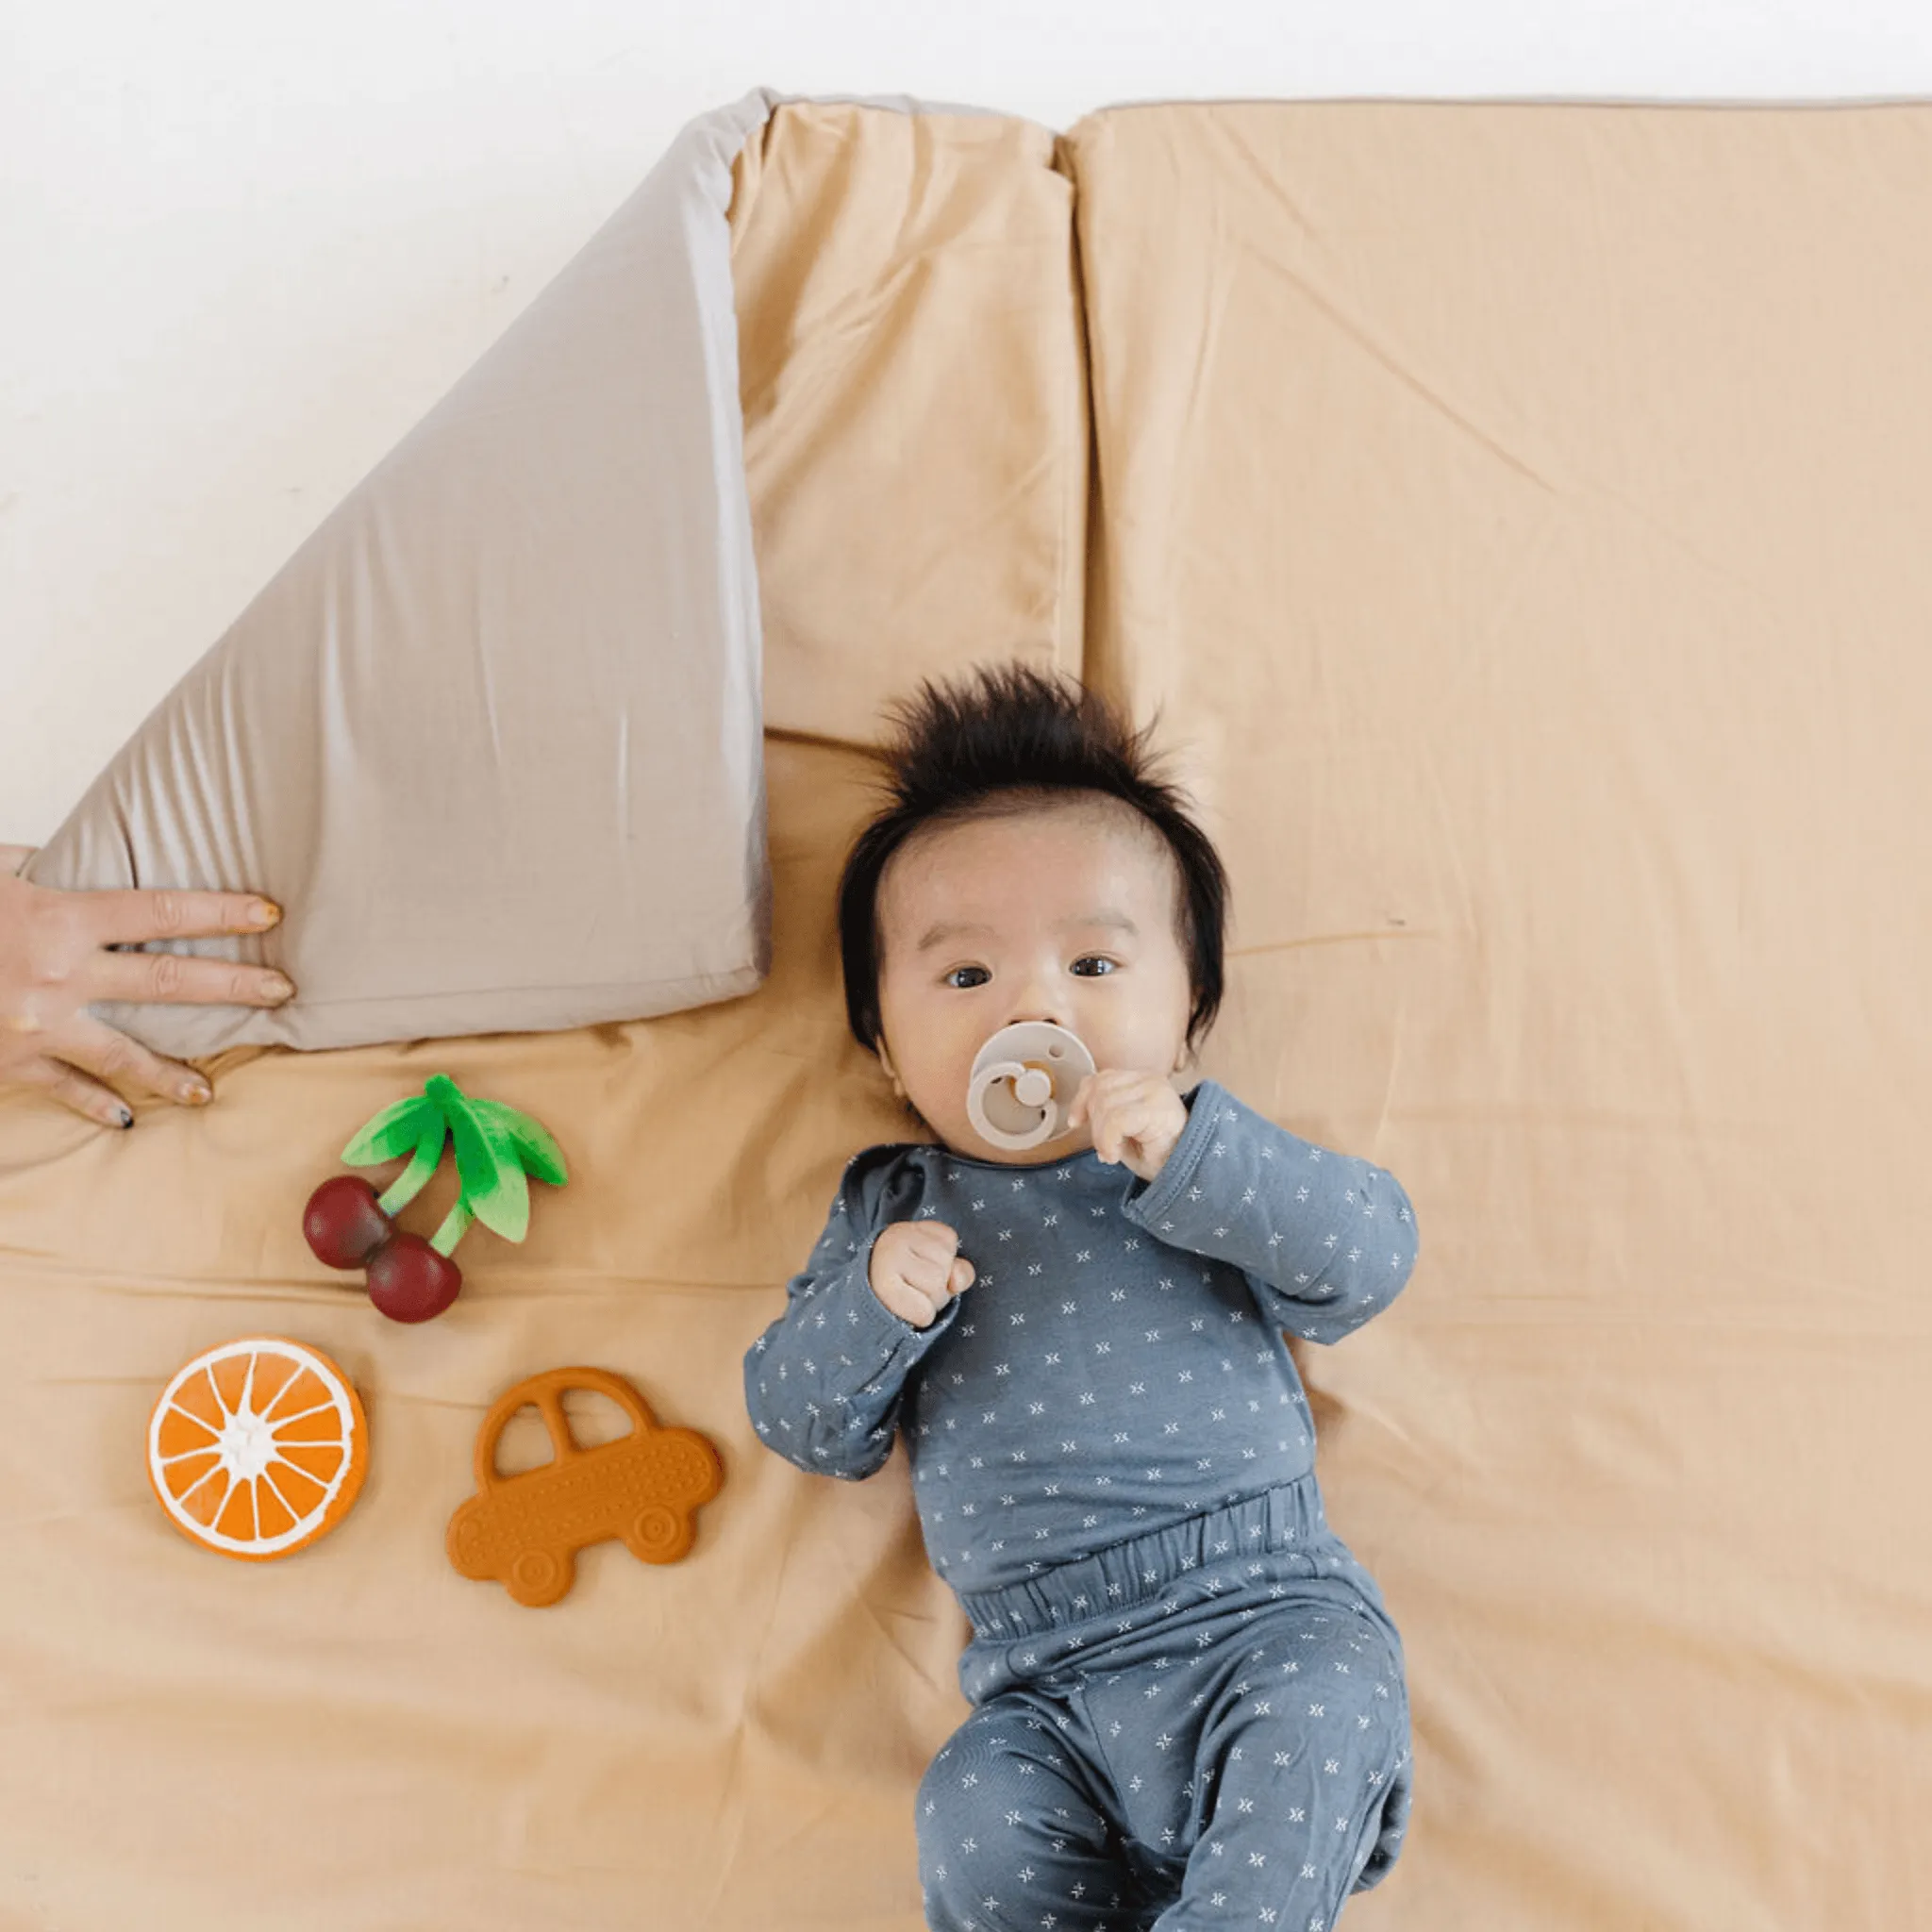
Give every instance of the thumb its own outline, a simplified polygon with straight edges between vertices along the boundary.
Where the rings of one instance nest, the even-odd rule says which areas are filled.
[[[948,1284],[948,1292],[957,1295],[972,1285],[976,1275],[973,1264],[962,1257],[956,1259],[949,1274]]]

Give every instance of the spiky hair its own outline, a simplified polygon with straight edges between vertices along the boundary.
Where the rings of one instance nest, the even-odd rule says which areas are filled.
[[[885,808],[861,830],[846,859],[839,886],[839,923],[848,1022],[858,1042],[875,1053],[880,1040],[878,889],[890,859],[922,828],[1041,809],[1093,796],[1117,799],[1132,808],[1171,850],[1178,872],[1174,936],[1189,967],[1191,998],[1186,1040],[1191,1048],[1210,1028],[1223,998],[1223,958],[1229,891],[1223,862],[1191,816],[1185,793],[1159,774],[1149,743],[1155,725],[1136,734],[1112,704],[1069,676],[1010,660],[977,667],[954,684],[924,680],[912,696],[890,703]]]

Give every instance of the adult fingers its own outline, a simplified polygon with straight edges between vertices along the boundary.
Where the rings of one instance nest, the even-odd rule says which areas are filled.
[[[288,1001],[296,990],[284,974],[269,969],[167,952],[102,953],[89,964],[87,999],[101,1000],[273,1006]]]
[[[74,893],[71,913],[99,944],[121,944],[242,932],[259,932],[275,924],[282,915],[275,904],[256,894],[177,889],[115,889]]]
[[[134,1116],[119,1095],[62,1063],[42,1058],[9,1071],[9,1078],[22,1085],[41,1091],[82,1117],[117,1129],[132,1126]]]
[[[44,1050],[79,1074],[92,1074],[98,1082],[143,1089],[158,1096],[187,1104],[200,1104],[212,1096],[207,1081],[191,1068],[164,1059],[135,1041],[86,1013],[76,1014],[44,1037]],[[90,1081],[81,1084],[95,1104],[84,1109],[96,1118],[105,1118],[100,1098],[106,1088]]]

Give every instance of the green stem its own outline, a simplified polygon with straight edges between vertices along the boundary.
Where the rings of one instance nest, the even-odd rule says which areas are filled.
[[[443,1222],[430,1240],[429,1244],[436,1252],[447,1258],[472,1224],[475,1218],[466,1198],[460,1195]]]
[[[378,1199],[379,1209],[391,1218],[425,1186],[440,1163],[444,1134],[440,1118],[434,1128],[419,1141],[410,1162],[391,1186]]]

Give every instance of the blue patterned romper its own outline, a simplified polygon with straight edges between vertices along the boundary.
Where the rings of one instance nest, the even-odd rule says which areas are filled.
[[[1397,1858],[1410,1806],[1412,1765],[1402,1642],[1375,1583],[1327,1524],[1316,1479],[1313,1421],[1285,1334],[1333,1343],[1391,1304],[1413,1271],[1418,1233],[1407,1195],[1386,1170],[1300,1140],[1206,1079],[1188,1095],[1189,1122],[1152,1184],[1088,1151],[1061,1161],[1008,1166],[914,1142],[874,1147],[853,1158],[810,1264],[789,1283],[787,1307],[745,1356],[746,1402],[761,1441],[802,1469],[856,1480],[874,1473],[904,1436],[927,1555],[973,1624],[958,1674],[974,1711],[929,1766],[916,1802],[922,1888],[933,1932],[1126,1932],[1260,1925],[1329,1932],[1348,1894],[1378,1884]],[[866,1280],[872,1241],[891,1222],[929,1218],[953,1227],[976,1279],[923,1330],[887,1310]]]

